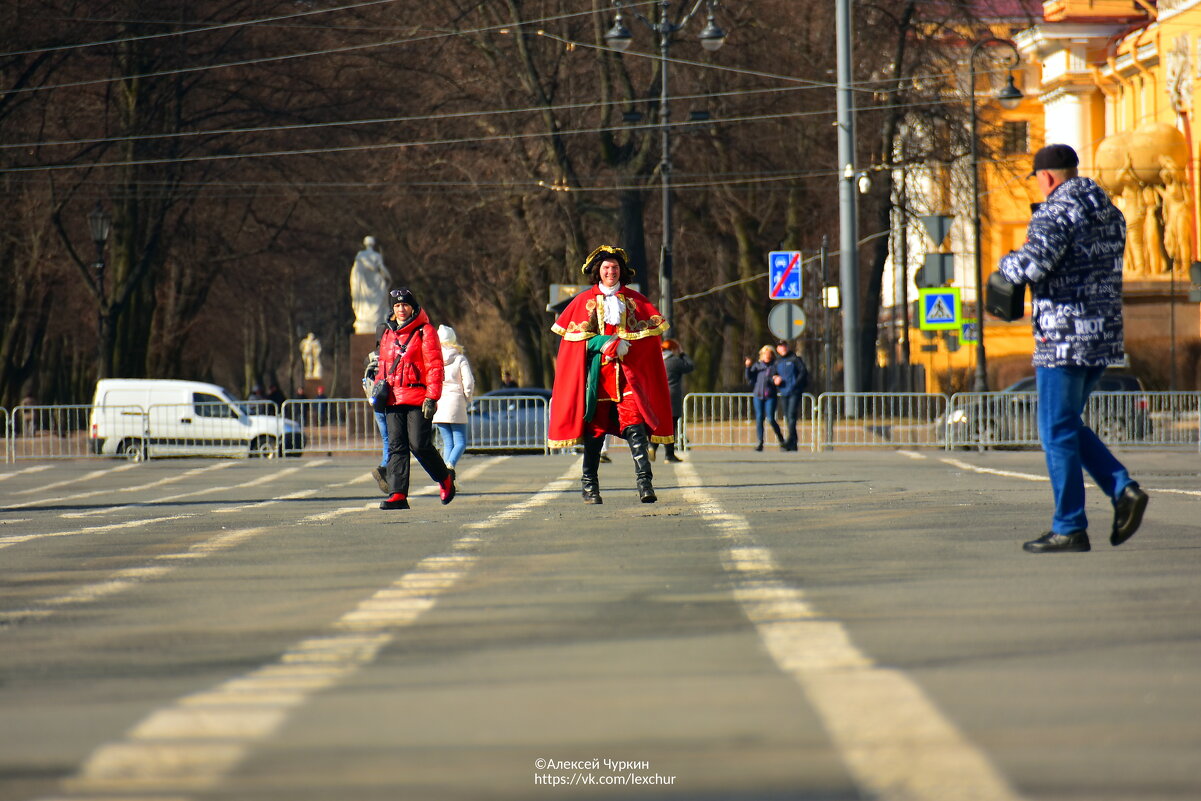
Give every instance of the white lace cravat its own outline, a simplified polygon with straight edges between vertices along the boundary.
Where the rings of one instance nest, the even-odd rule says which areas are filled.
[[[604,312],[604,317],[605,323],[616,326],[620,323],[623,306],[622,299],[616,295],[621,286],[620,284],[611,287],[607,287],[603,284],[597,284],[599,291],[603,294]]]

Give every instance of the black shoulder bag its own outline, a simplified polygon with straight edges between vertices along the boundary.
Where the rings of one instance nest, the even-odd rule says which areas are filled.
[[[385,405],[388,395],[387,374],[394,373],[413,336],[419,328],[411,332],[405,342],[401,347],[390,368],[386,373],[378,376],[372,388],[369,400],[372,406],[378,409]]]

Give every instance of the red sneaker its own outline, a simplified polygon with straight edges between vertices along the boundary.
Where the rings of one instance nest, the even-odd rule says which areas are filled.
[[[381,502],[379,508],[385,510],[409,509],[410,507],[407,501],[407,497],[403,494],[397,493],[393,493],[388,498]]]
[[[448,468],[448,475],[443,481],[439,482],[440,490],[440,496],[442,504],[449,504],[453,499],[456,493],[455,480],[455,472],[453,468]]]

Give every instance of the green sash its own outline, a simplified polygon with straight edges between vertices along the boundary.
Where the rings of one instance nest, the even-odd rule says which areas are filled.
[[[586,388],[584,421],[589,422],[593,419],[596,408],[602,358],[601,352],[604,348],[614,337],[605,335],[596,335],[586,341]]]

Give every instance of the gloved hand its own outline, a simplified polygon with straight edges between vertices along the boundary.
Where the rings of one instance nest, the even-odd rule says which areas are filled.
[[[428,398],[423,401],[421,409],[423,417],[427,420],[432,420],[437,408],[437,402]]]

